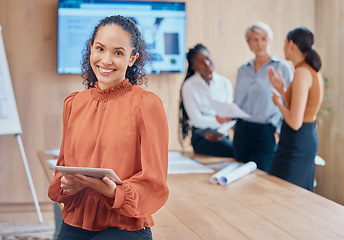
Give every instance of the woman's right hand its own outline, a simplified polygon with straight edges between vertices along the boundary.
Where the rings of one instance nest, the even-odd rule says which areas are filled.
[[[105,196],[109,198],[113,198],[115,197],[116,185],[117,187],[116,183],[107,177],[105,176],[101,179],[96,178],[92,177],[88,177],[84,175],[76,173],[75,176],[76,178],[77,176],[79,183],[80,181],[81,185],[89,187],[101,193]]]
[[[87,186],[83,185],[82,185],[76,176],[72,174],[67,174],[64,176],[62,176],[61,181],[61,188],[63,189],[63,193],[69,195],[73,195],[75,194]]]

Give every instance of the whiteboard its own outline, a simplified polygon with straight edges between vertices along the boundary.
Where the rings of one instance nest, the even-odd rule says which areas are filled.
[[[13,134],[21,134],[22,132],[16,104],[10,75],[9,70],[4,44],[2,34],[2,28],[0,24],[0,135]]]

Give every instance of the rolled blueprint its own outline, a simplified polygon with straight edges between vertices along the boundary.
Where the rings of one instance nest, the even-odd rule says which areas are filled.
[[[219,184],[224,185],[228,184],[240,178],[249,174],[258,168],[255,162],[251,161],[249,162],[244,164],[223,175],[218,179],[219,183]]]
[[[210,182],[214,184],[218,184],[219,183],[219,179],[235,169],[236,168],[240,166],[240,164],[236,162],[231,162],[225,167],[210,177]]]

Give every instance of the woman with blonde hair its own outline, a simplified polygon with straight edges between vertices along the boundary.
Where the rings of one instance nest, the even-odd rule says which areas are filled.
[[[237,79],[234,96],[234,101],[239,107],[250,115],[250,118],[238,120],[235,126],[233,143],[235,158],[240,161],[245,162],[252,161],[256,162],[258,168],[265,171],[269,170],[275,153],[278,139],[278,134],[281,124],[281,114],[278,108],[271,101],[272,94],[270,90],[272,86],[268,78],[267,69],[271,66],[278,71],[280,71],[284,77],[286,86],[289,84],[292,78],[292,72],[288,63],[280,60],[274,55],[270,54],[270,48],[273,38],[273,34],[271,28],[266,24],[262,22],[257,22],[247,28],[245,36],[250,49],[256,56],[247,63],[242,65],[238,70]]]

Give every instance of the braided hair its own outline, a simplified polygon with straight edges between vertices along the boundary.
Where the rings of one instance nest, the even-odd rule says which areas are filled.
[[[125,77],[128,78],[130,83],[134,85],[140,85],[147,82],[145,78],[144,67],[147,62],[152,60],[151,56],[148,52],[147,47],[137,26],[133,20],[119,15],[112,16],[106,17],[99,22],[95,28],[90,38],[86,43],[84,50],[83,49],[82,70],[83,83],[87,88],[94,88],[97,81],[96,76],[91,67],[90,60],[91,47],[94,43],[94,40],[99,29],[103,26],[110,25],[114,24],[120,26],[124,30],[128,32],[131,36],[131,44],[133,48],[132,55],[133,56],[137,53],[139,53],[139,57],[132,66],[127,68],[126,72]]]
[[[182,89],[180,92],[179,114],[179,141],[183,146],[182,141],[187,137],[190,131],[190,126],[188,122],[189,117],[188,116],[185,110],[183,102],[182,93]],[[201,44],[197,44],[196,46],[190,49],[186,55],[187,60],[188,62],[188,66],[186,76],[185,76],[183,84],[193,75],[196,73],[193,69],[193,61],[195,56],[199,51],[203,50],[208,51],[206,47],[205,46]]]

